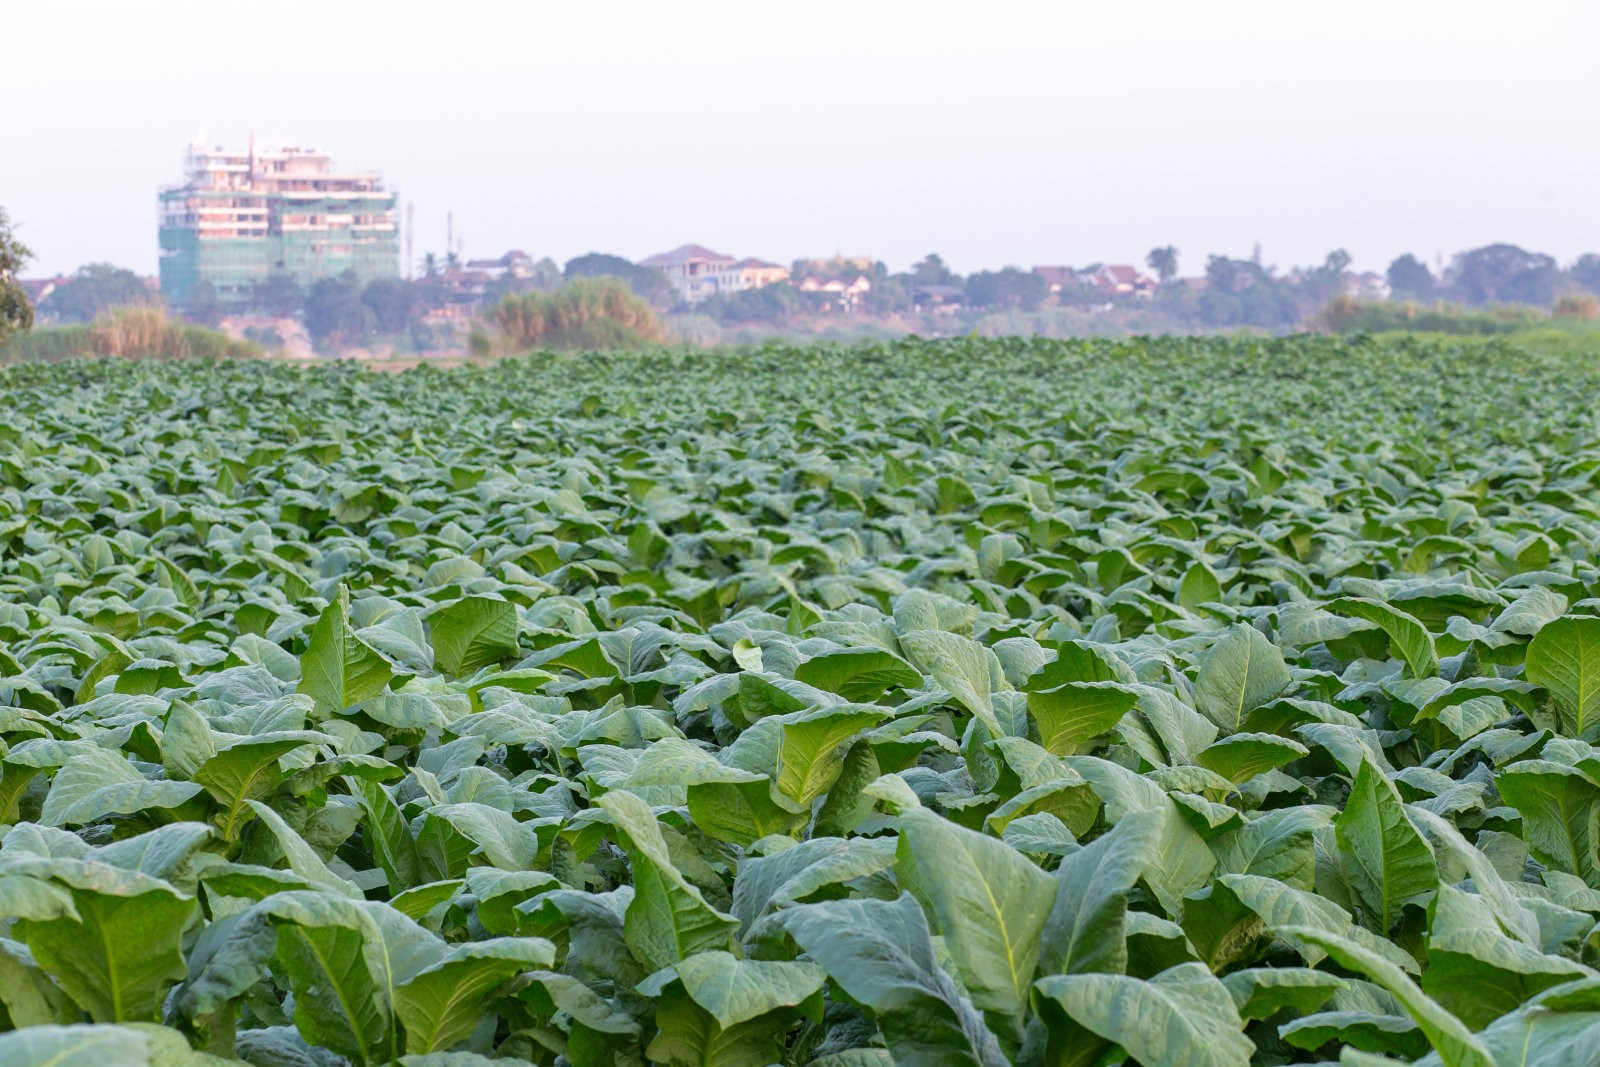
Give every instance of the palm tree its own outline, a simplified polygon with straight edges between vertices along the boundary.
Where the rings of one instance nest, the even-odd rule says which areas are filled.
[[[1149,268],[1157,272],[1162,285],[1166,284],[1178,273],[1178,250],[1173,246],[1169,245],[1152,249],[1146,257],[1146,263]]]

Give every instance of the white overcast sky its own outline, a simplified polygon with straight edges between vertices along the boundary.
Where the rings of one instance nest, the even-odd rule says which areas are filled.
[[[154,272],[156,186],[178,179],[182,147],[202,130],[211,141],[314,144],[353,168],[379,169],[416,209],[416,251],[443,250],[447,209],[472,257],[516,247],[560,260],[595,249],[637,258],[687,241],[778,260],[837,251],[872,254],[898,269],[935,249],[957,268],[1137,260],[1156,243],[1179,246],[1185,274],[1199,270],[1208,251],[1245,256],[1259,240],[1266,262],[1286,267],[1346,246],[1360,267],[1381,269],[1403,250],[1426,257],[1503,239],[1569,259],[1600,246],[1600,0],[1142,0],[1132,3],[1073,0],[860,0],[841,4],[719,0],[590,3],[384,0],[20,0],[0,5],[0,199],[37,255],[31,274],[55,273],[98,259]]]

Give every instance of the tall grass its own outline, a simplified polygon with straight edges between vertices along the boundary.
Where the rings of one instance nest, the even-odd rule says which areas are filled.
[[[1543,309],[1522,305],[1500,305],[1484,308],[1467,308],[1441,302],[1429,305],[1412,302],[1382,301],[1363,301],[1341,295],[1329,302],[1318,316],[1316,324],[1333,333],[1427,332],[1452,335],[1481,336],[1501,335],[1549,324],[1552,316]]]
[[[207,359],[257,358],[263,355],[262,348],[250,342],[234,340],[221,332],[171,319],[159,308],[144,306],[122,306],[102,314],[89,324],[43,328],[12,338],[0,351],[0,363],[48,362],[87,357],[170,359],[198,358]]]
[[[652,307],[620,282],[611,278],[587,278],[575,280],[554,293],[532,292],[507,296],[489,314],[495,335],[477,330],[469,341],[475,356],[525,352],[533,348],[608,349],[636,347],[666,340],[667,329]]]

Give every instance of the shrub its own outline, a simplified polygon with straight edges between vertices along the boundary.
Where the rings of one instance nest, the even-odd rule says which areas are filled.
[[[1508,304],[1482,309],[1468,309],[1440,302],[1432,305],[1422,305],[1415,302],[1385,302],[1363,301],[1342,294],[1330,300],[1316,318],[1315,325],[1334,333],[1403,331],[1485,336],[1508,333],[1547,322],[1549,317],[1541,310],[1523,305]]]
[[[172,320],[160,307],[132,305],[114,308],[100,315],[90,324],[41,329],[15,339],[0,351],[4,362],[56,361],[70,358],[89,357],[174,359],[185,358],[232,359],[261,357],[262,349],[248,341],[235,340],[216,330]]]
[[[1566,318],[1590,320],[1600,318],[1600,299],[1595,294],[1584,292],[1562,294],[1553,306],[1553,315],[1558,318]]]
[[[617,280],[610,278],[579,278],[553,293],[531,292],[504,297],[491,314],[491,320],[499,335],[497,339],[481,339],[473,343],[474,354],[487,354],[493,340],[514,352],[537,348],[559,348],[616,349],[663,341],[667,335],[664,325],[652,307]]]

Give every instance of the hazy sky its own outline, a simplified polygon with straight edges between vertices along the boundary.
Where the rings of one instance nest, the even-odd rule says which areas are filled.
[[[315,144],[354,169],[379,169],[417,212],[416,251],[442,250],[448,209],[471,257],[517,247],[560,260],[595,249],[637,258],[688,241],[779,260],[838,251],[873,254],[898,270],[933,249],[959,268],[1136,260],[1157,243],[1179,246],[1185,274],[1201,270],[1207,251],[1245,256],[1259,240],[1266,262],[1286,267],[1346,246],[1359,266],[1380,269],[1403,250],[1427,257],[1502,239],[1571,259],[1600,245],[1600,0],[1144,0],[1134,3],[991,0],[779,4],[768,0],[592,3],[368,0],[38,0],[0,5],[0,198],[37,254],[34,275],[104,259],[152,273],[156,262],[155,188],[178,179],[182,147],[203,130],[210,141]]]

